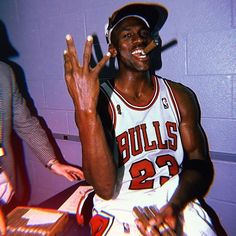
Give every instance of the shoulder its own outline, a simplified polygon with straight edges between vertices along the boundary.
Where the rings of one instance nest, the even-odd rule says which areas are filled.
[[[0,61],[0,68],[2,69],[11,67],[9,65],[2,61]]]
[[[167,83],[170,87],[173,92],[174,96],[179,100],[183,99],[184,100],[185,98],[194,99],[192,100],[196,99],[196,96],[193,90],[190,89],[190,88],[186,86],[181,83],[180,83],[173,81],[165,79]]]
[[[6,63],[2,61],[0,61],[0,70],[1,74],[8,73],[13,73],[13,71],[11,67],[11,66]]]
[[[200,113],[200,108],[197,97],[193,90],[192,90],[188,87],[180,83],[175,82],[170,80],[166,80],[166,81],[169,85],[172,91],[179,109],[181,116],[181,118],[186,117],[184,118],[188,117],[189,119],[193,119],[194,117],[197,119],[199,119]]]
[[[0,61],[0,71],[1,75],[5,75],[3,74],[9,75],[7,74],[12,73],[12,70],[10,66],[4,62],[2,61]]]
[[[0,83],[1,81],[1,86],[4,86],[5,88],[9,87],[14,86],[15,82],[14,78],[14,74],[12,68],[7,64],[1,61],[0,62],[0,74],[1,78]]]

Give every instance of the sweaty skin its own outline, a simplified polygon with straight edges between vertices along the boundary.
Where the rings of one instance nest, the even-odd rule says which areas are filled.
[[[64,53],[65,63],[65,73],[66,83],[68,87],[68,90],[74,102],[75,110],[76,123],[79,129],[79,133],[82,145],[83,164],[83,168],[86,180],[93,186],[98,195],[105,199],[109,199],[113,196],[116,180],[116,168],[110,151],[107,144],[101,121],[96,109],[99,91],[99,81],[98,76],[100,71],[103,67],[110,57],[110,54],[105,55],[103,59],[97,64],[95,68],[90,68],[89,63],[91,57],[92,45],[93,42],[91,37],[86,41],[83,58],[83,65],[80,65],[77,56],[77,54],[72,37],[67,35],[67,41],[68,51]]]
[[[154,89],[150,74],[150,60],[149,55],[142,56],[142,52],[151,40],[150,34],[146,26],[140,19],[129,17],[121,22],[112,33],[112,44],[109,45],[109,50],[111,54],[107,54],[103,58],[94,68],[90,68],[89,63],[92,51],[92,39],[89,37],[85,44],[82,65],[78,60],[76,49],[73,40],[71,36],[67,37],[67,50],[64,54],[65,66],[65,77],[67,86],[75,107],[75,119],[78,127],[82,145],[83,163],[83,168],[86,180],[94,187],[96,194],[102,198],[110,200],[113,196],[116,188],[117,180],[117,167],[108,144],[102,124],[97,109],[99,90],[99,73],[111,56],[117,56],[119,67],[119,71],[115,78],[114,83],[115,87],[122,95],[126,99],[134,104],[142,105],[147,103],[151,97]],[[136,222],[139,229],[142,235],[177,235],[176,230],[177,224],[180,220],[180,213],[189,202],[199,197],[202,197],[207,192],[212,180],[206,181],[198,171],[192,170],[185,170],[183,173],[178,187],[169,202],[159,211],[149,215],[149,220],[147,221],[140,216]],[[187,88],[181,84],[169,81],[179,108],[181,119],[180,128],[180,132],[183,145],[188,160],[204,160],[211,163],[208,151],[208,147],[206,138],[200,124],[200,113],[197,101],[193,93]],[[146,210],[149,214],[149,205]]]

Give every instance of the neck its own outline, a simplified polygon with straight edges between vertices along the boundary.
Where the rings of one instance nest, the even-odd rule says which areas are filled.
[[[153,89],[153,83],[149,72],[139,72],[133,73],[135,72],[129,73],[130,72],[122,73],[120,72],[117,76],[115,80],[115,85],[116,89],[120,91],[126,98],[130,98],[133,100],[137,100],[135,101],[141,100],[145,103],[147,98],[148,100],[151,95],[152,95]]]

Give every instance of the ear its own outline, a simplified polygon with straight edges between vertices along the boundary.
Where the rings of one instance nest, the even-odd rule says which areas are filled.
[[[111,57],[116,57],[117,55],[117,51],[113,44],[109,44],[108,49],[111,54]]]

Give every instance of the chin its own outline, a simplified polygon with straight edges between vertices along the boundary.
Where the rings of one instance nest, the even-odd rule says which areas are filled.
[[[136,68],[138,70],[136,71],[142,72],[146,72],[150,70],[150,66],[144,66],[142,67],[140,66]]]

